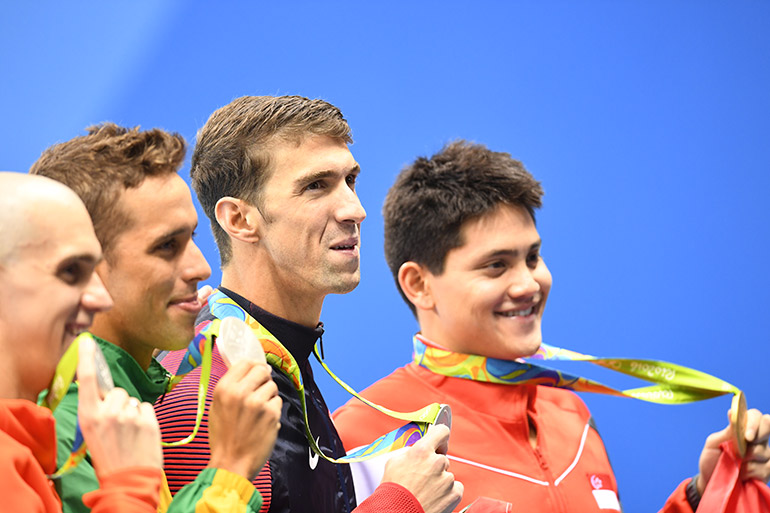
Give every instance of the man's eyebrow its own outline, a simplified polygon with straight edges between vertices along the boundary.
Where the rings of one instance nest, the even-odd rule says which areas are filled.
[[[303,185],[311,183],[315,181],[330,177],[336,174],[333,170],[323,170],[314,172],[298,177],[295,181],[295,185]]]
[[[498,250],[494,250],[484,255],[484,258],[490,258],[506,256],[509,257],[515,257],[519,255],[519,249],[500,249]],[[542,244],[542,240],[538,240],[529,247],[527,253],[529,253],[535,250],[539,250]]]
[[[168,231],[152,240],[151,247],[166,240],[174,238],[180,235],[185,235],[189,233],[194,232],[197,227],[197,224],[191,227],[189,226],[185,226],[172,230]]]
[[[63,267],[71,264],[77,262],[85,263],[86,264],[95,266],[99,264],[103,259],[103,254],[96,255],[92,253],[81,253],[83,254],[72,255],[64,259],[59,265],[59,267]]]
[[[298,177],[294,182],[295,186],[302,187],[313,182],[338,175],[337,171],[329,169],[330,170],[323,170],[317,171]],[[344,173],[345,175],[352,174],[359,174],[361,170],[360,166],[357,164]]]

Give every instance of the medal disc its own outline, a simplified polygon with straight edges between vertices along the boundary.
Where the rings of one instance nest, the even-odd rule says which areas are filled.
[[[105,357],[102,351],[98,345],[94,345],[94,361],[96,378],[99,389],[103,395],[115,388],[111,373]]]
[[[744,392],[740,392],[734,395],[730,411],[730,424],[733,430],[734,436],[739,454],[742,459],[745,456],[747,445],[745,437],[746,423],[747,404]]]
[[[264,351],[259,340],[246,323],[235,317],[229,317],[222,320],[216,342],[220,352],[230,367],[243,359],[256,360],[265,364],[266,362]]]

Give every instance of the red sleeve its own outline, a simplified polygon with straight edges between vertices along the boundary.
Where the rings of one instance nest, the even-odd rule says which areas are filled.
[[[425,513],[419,502],[414,495],[401,485],[391,482],[386,482],[379,485],[375,491],[353,511],[357,513]]]
[[[106,476],[100,477],[100,488],[84,495],[83,500],[84,505],[92,509],[92,513],[155,513],[158,507],[162,477],[162,470],[149,467],[134,467],[120,470]]]
[[[46,472],[53,472],[56,468],[56,445],[54,421],[50,411],[40,407],[29,401],[18,399],[0,399],[0,492],[2,511],[22,511],[26,513],[37,513],[61,511],[61,502],[54,489],[53,483],[46,477]]]
[[[54,489],[52,482],[48,479],[38,463],[31,455],[28,450],[24,451],[16,444],[3,444],[2,434],[0,430],[0,495],[2,499],[3,511],[21,511],[29,513],[40,513],[54,511],[61,511],[61,503]]]
[[[693,513],[693,510],[687,498],[687,487],[691,480],[692,479],[687,479],[680,484],[667,500],[663,507],[658,513]]]

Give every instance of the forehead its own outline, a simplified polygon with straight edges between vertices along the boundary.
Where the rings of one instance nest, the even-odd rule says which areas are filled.
[[[502,251],[507,250],[517,250],[523,247],[528,248],[540,240],[534,221],[528,211],[522,207],[502,204],[488,213],[465,222],[460,229],[461,247],[456,249],[464,248],[468,250],[482,252],[487,251],[492,248]]]
[[[181,177],[176,172],[168,175],[147,177],[138,187],[128,189],[124,191],[119,200],[119,207],[127,220],[127,227],[118,237],[118,242],[127,236],[140,236],[148,238],[154,238],[166,232],[185,228],[194,229],[197,224],[197,214],[193,204],[190,189]]]
[[[322,171],[336,171],[342,173],[346,173],[355,168],[357,164],[345,141],[341,139],[320,135],[309,135],[298,141],[282,141],[275,144],[270,153],[271,157],[270,171],[266,181],[266,186],[277,183],[291,182],[306,175]]]
[[[190,189],[178,174],[174,173],[164,176],[149,176],[137,187],[125,190],[118,200],[118,204],[125,227],[119,232],[115,241],[108,250],[108,257],[113,258],[127,252],[143,251],[159,239],[174,233],[187,233],[191,236],[198,224],[198,215],[193,204]]]
[[[43,218],[31,219],[24,238],[19,240],[18,263],[25,264],[48,273],[53,272],[58,265],[65,261],[78,258],[98,261],[101,257],[101,249],[86,209],[80,205],[68,207],[50,209]]]

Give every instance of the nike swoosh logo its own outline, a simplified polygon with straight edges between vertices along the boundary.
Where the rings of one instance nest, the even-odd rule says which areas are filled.
[[[309,466],[311,470],[315,470],[317,466],[320,456],[313,451],[312,447],[309,447]],[[317,446],[321,437],[317,437],[315,441]]]

